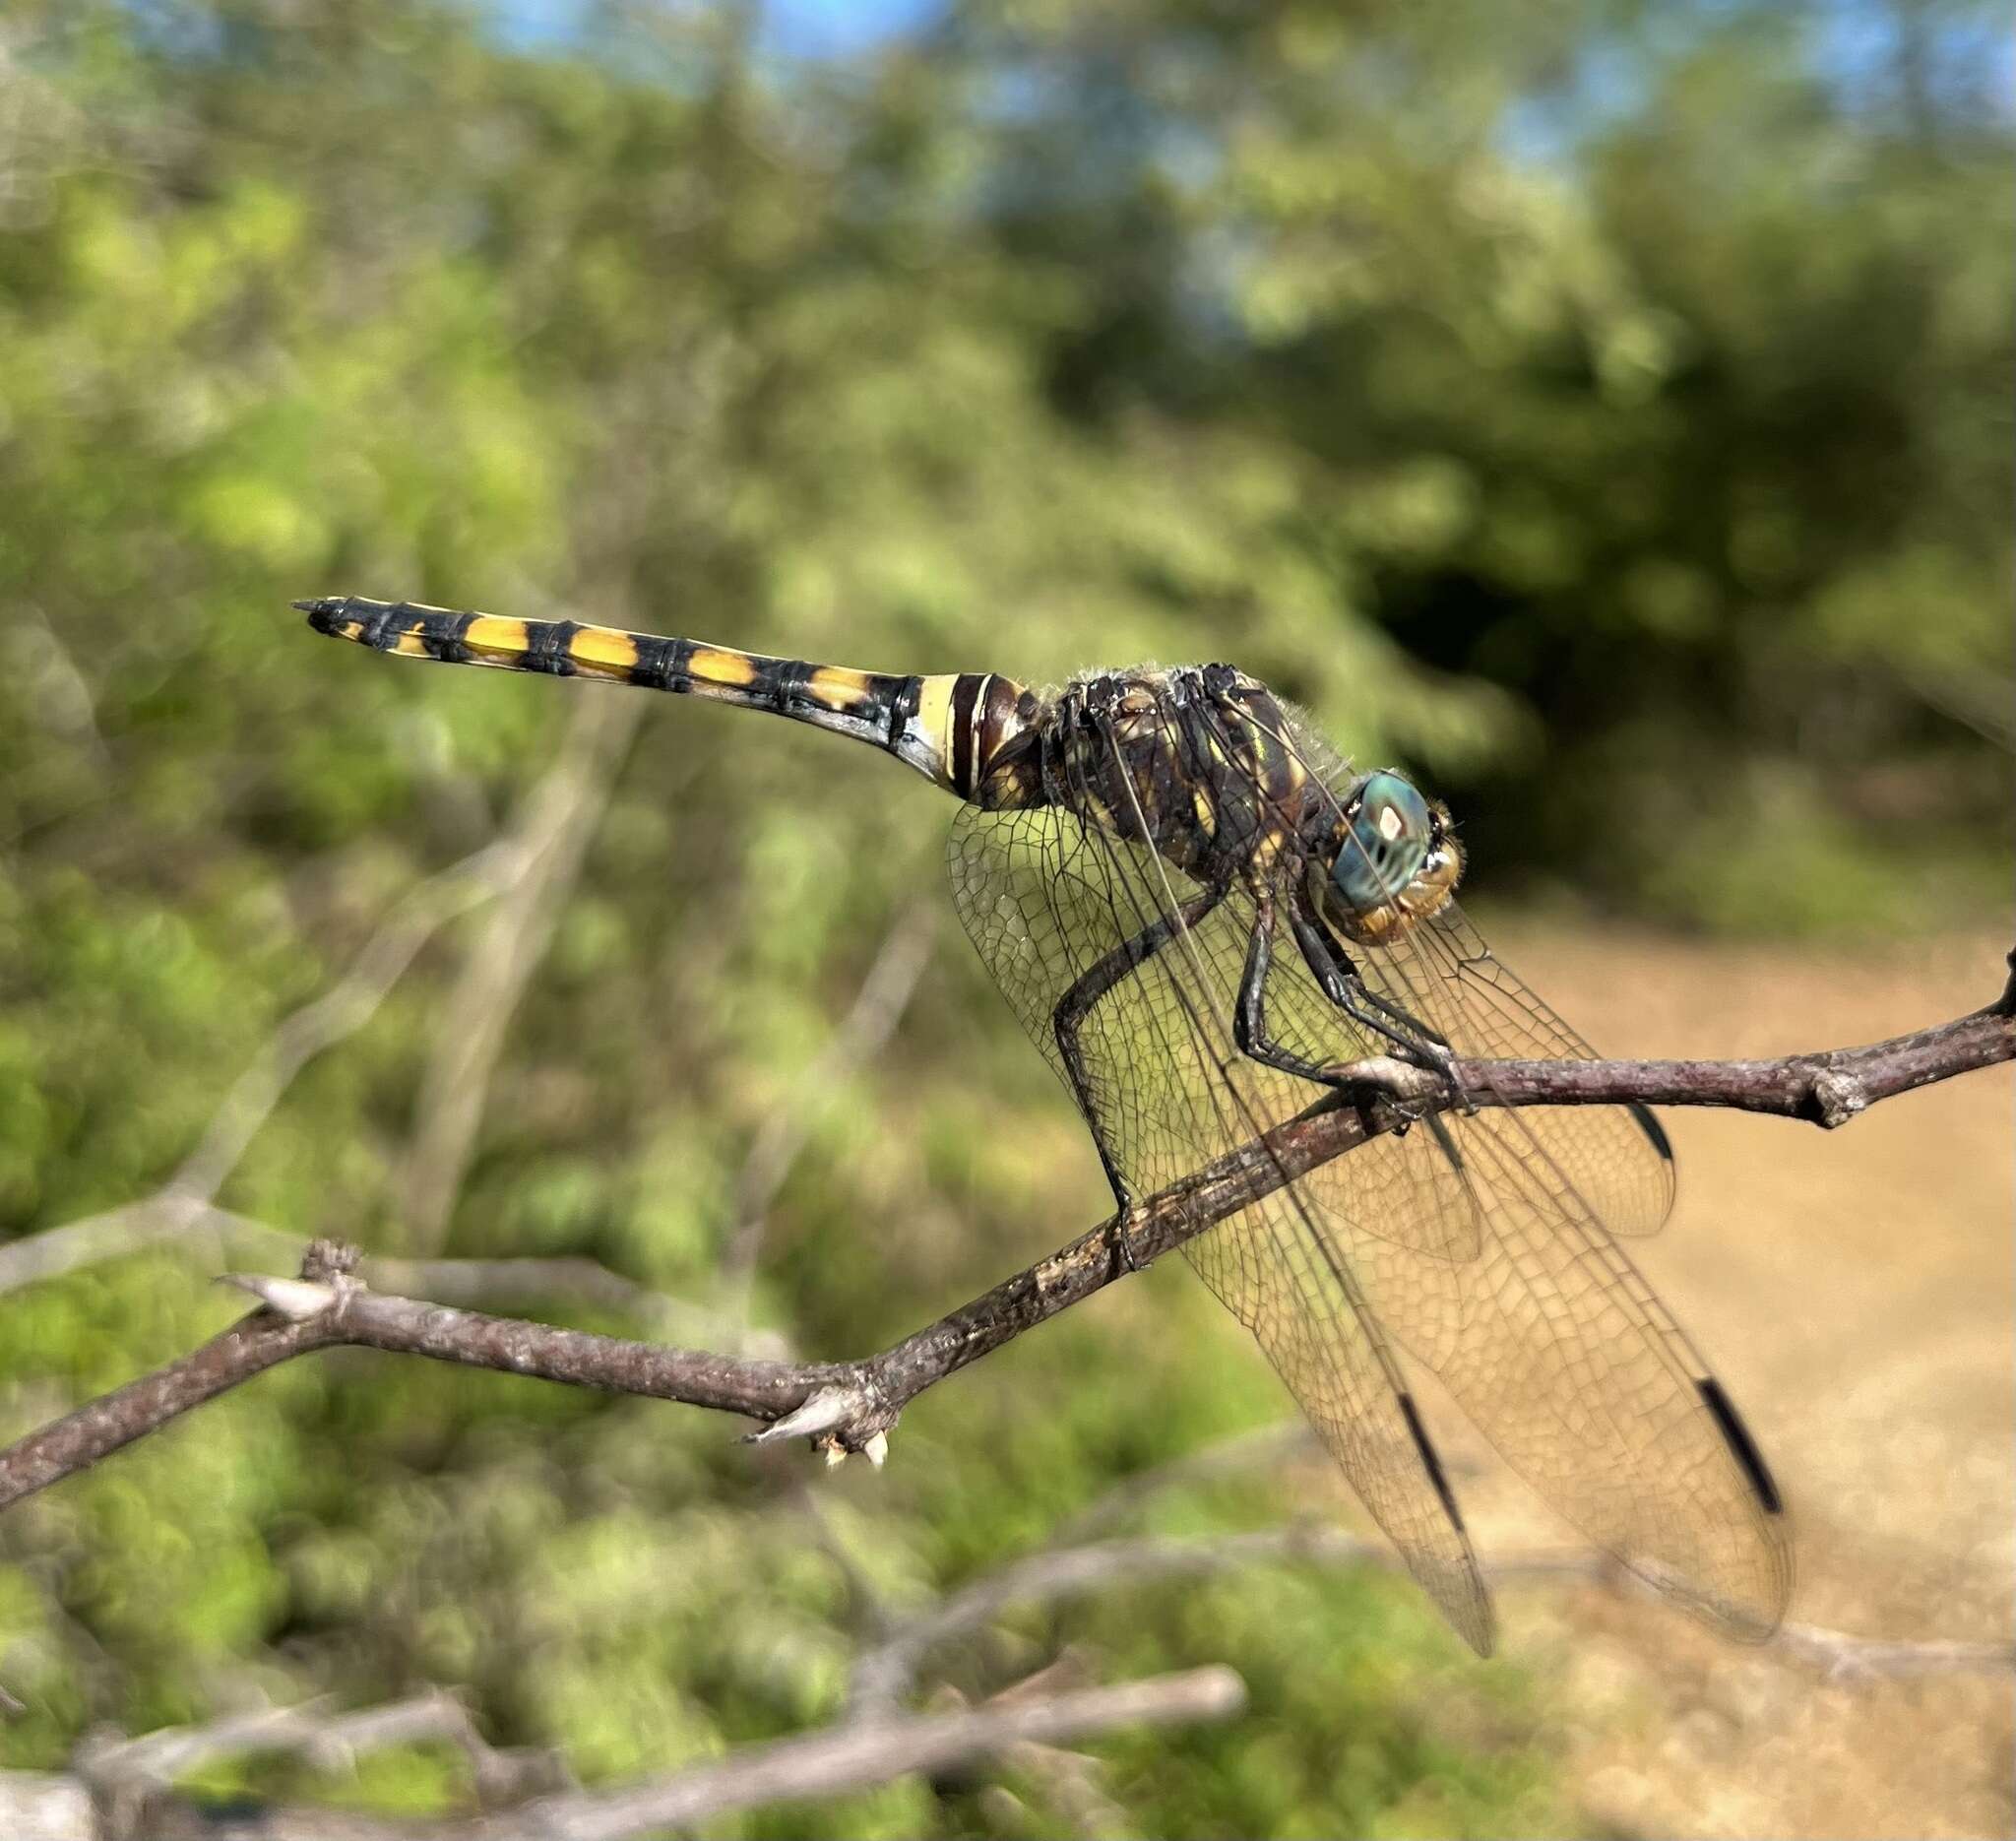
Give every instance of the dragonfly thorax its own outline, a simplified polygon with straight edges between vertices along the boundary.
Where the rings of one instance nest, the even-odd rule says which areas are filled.
[[[1041,800],[1069,808],[1112,837],[1143,845],[1202,884],[1214,886],[1252,875],[1264,864],[1307,850],[1304,831],[1315,780],[1289,738],[1289,722],[1267,687],[1227,665],[1093,675],[1070,683],[1051,704],[1041,738]]]

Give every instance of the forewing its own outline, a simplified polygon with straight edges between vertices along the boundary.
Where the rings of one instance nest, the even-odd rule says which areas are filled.
[[[1404,1132],[1384,1133],[1348,1156],[1317,1167],[1300,1179],[1319,1207],[1348,1216],[1361,1232],[1445,1260],[1473,1259],[1480,1248],[1485,1211],[1463,1160],[1459,1133],[1446,1114]],[[1276,1043],[1303,1059],[1320,1065],[1343,1064],[1391,1052],[1391,1045],[1365,1031],[1321,991],[1292,939],[1276,951],[1266,984],[1266,1021]],[[1325,1090],[1312,1083],[1294,1083],[1298,1108],[1316,1100]]]
[[[1440,1375],[1462,1407],[1513,1466],[1593,1541],[1733,1634],[1758,1637],[1777,1625],[1791,1590],[1791,1553],[1777,1491],[1748,1432],[1689,1340],[1606,1229],[1621,1220],[1645,1232],[1663,1220],[1671,1199],[1670,1158],[1626,1109],[1484,1108],[1445,1117],[1485,1213],[1484,1246],[1478,1260],[1454,1268],[1357,1232],[1349,1252],[1372,1305],[1400,1344]],[[1452,911],[1361,961],[1390,999],[1434,1022],[1462,1057],[1590,1055],[1589,1047],[1495,960],[1461,916]]]
[[[1378,1326],[1353,1271],[1336,1253],[1336,1237],[1317,1226],[1297,1184],[1230,1217],[1185,1244],[1182,1250],[1211,1289],[1254,1336],[1366,1507],[1394,1542],[1410,1570],[1479,1655],[1489,1655],[1495,1638],[1491,1606],[1445,1474],[1388,1351],[1376,1341]]]
[[[1255,1336],[1375,1519],[1460,1632],[1482,1654],[1492,1645],[1490,1605],[1448,1486],[1377,1324],[1309,1204],[1292,1183],[1186,1243],[1183,1250],[1209,1285]],[[1317,1090],[1246,1060],[1232,1043],[1229,1021],[1254,915],[1251,896],[1234,891],[1134,970],[1086,1014],[1079,1031],[1092,1121],[1136,1195],[1164,1188],[1300,1110]],[[1068,810],[1054,808],[992,814],[968,807],[955,827],[949,852],[956,903],[980,954],[1045,1057],[1065,1073],[1054,1028],[1055,1008],[1071,986],[1168,915],[1198,907],[1204,891],[1140,849],[1086,826]]]

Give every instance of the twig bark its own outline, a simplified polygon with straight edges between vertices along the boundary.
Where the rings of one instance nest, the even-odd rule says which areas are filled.
[[[1881,1100],[2016,1057],[2016,951],[2010,952],[2008,982],[1994,1002],[1960,1019],[1869,1045],[1767,1059],[1730,1060],[1459,1060],[1452,1071],[1474,1103],[1486,1106],[1627,1104],[1725,1108],[1801,1119],[1835,1129]],[[1401,1099],[1441,1101],[1447,1092],[1440,1078],[1384,1057],[1361,1065],[1369,1083]]]
[[[313,1248],[303,1279],[235,1278],[267,1306],[188,1356],[78,1410],[0,1452],[0,1508],[116,1450],[263,1369],[315,1349],[347,1344],[723,1410],[767,1423],[758,1440],[804,1434],[832,1455],[861,1450],[878,1459],[903,1408],[923,1390],[1310,1170],[1398,1124],[1404,1116],[1381,1089],[1331,1097],[1142,1202],[875,1357],[850,1363],[799,1364],[674,1348],[499,1317],[368,1290],[353,1278],[354,1252],[338,1261]],[[1840,1121],[1828,1111],[1845,1104],[1851,1111],[1937,1079],[2016,1058],[2016,978],[1995,1004],[1953,1022],[1870,1047],[1763,1062],[1463,1062],[1457,1074],[1478,1105],[1582,1104],[1641,1097]],[[1413,1111],[1454,1103],[1444,1092],[1409,1095]],[[1815,1101],[1817,1086],[1831,1082],[1832,1102]],[[1694,1069],[1692,1085],[1678,1081],[1673,1068]]]
[[[367,1251],[355,1274],[374,1289],[432,1299],[433,1302],[502,1310],[561,1302],[622,1312],[659,1337],[722,1339],[740,1355],[761,1355],[782,1363],[791,1355],[788,1342],[773,1329],[750,1329],[728,1314],[640,1284],[582,1252],[415,1260]],[[102,1258],[115,1258],[165,1238],[151,1199],[17,1242],[30,1256],[13,1268],[26,1281],[32,1271],[43,1278]],[[309,1244],[301,1236],[215,1204],[194,1205],[177,1219],[177,1238],[217,1247],[235,1263],[297,1267]],[[55,1240],[58,1265],[35,1266],[47,1240]],[[91,1238],[78,1242],[70,1232],[91,1228]]]

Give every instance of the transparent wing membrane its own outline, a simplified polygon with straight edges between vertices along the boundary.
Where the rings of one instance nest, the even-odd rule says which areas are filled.
[[[1643,1108],[1591,1107],[1512,1110],[1532,1145],[1610,1233],[1634,1237],[1657,1233],[1671,1211],[1675,1185],[1671,1150],[1654,1116]],[[1441,1026],[1459,1054],[1476,1058],[1595,1058],[1596,1051],[1490,952],[1466,918],[1452,903],[1413,936]]]
[[[1353,959],[1365,986],[1439,1033],[1458,1057],[1481,1059],[1596,1058],[1596,1050],[1493,955],[1456,904],[1450,903],[1431,919],[1375,949],[1354,949]],[[1652,1113],[1637,1106],[1509,1110],[1529,1142],[1529,1155],[1544,1160],[1607,1232],[1632,1238],[1656,1233],[1670,1214],[1675,1188],[1671,1150]],[[1345,771],[1332,750],[1291,718],[1280,737],[1324,785],[1335,786]],[[1482,1114],[1450,1112],[1441,1119],[1460,1150]],[[1311,983],[1310,993],[1335,1014]],[[1361,1052],[1385,1051],[1378,1044]]]

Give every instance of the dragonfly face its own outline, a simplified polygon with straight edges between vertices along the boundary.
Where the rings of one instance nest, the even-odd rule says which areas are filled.
[[[1463,871],[1463,859],[1446,807],[1427,799],[1400,774],[1381,770],[1361,781],[1332,831],[1326,852],[1311,858],[1311,889],[1326,916],[1344,936],[1359,944],[1378,945],[1445,908]]]

